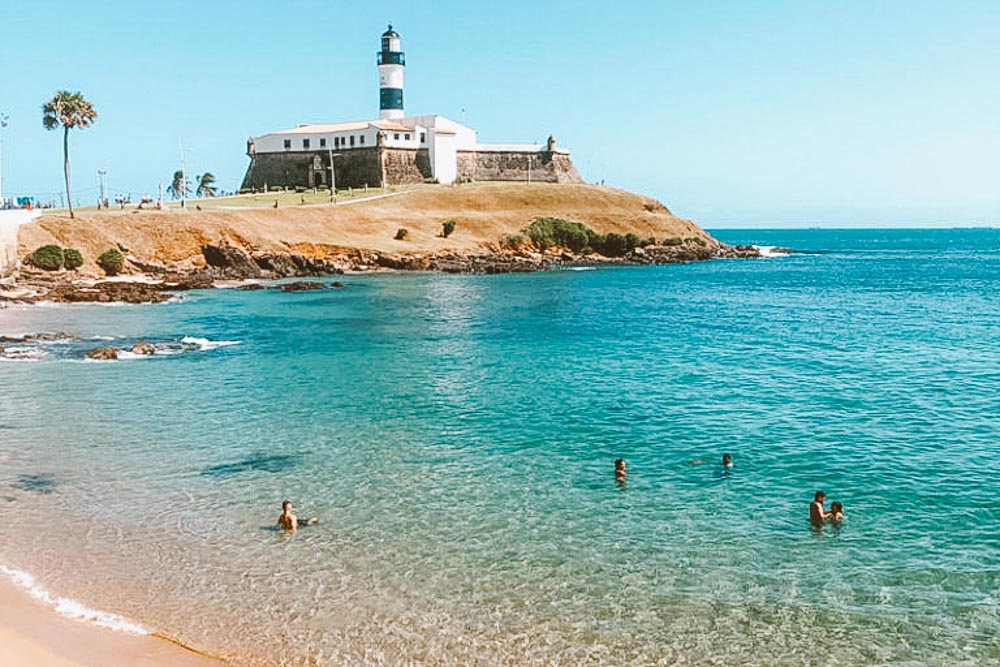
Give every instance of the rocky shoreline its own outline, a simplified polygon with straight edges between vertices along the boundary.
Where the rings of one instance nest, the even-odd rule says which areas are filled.
[[[322,258],[313,258],[295,254],[251,254],[236,246],[205,245],[202,249],[204,267],[192,270],[180,270],[171,266],[128,261],[131,274],[103,280],[81,276],[71,271],[49,272],[22,266],[15,288],[0,293],[0,307],[8,303],[54,302],[59,303],[159,303],[171,299],[178,293],[194,289],[205,289],[230,284],[234,281],[252,281],[242,287],[250,289],[262,288],[258,282],[294,277],[316,277],[380,271],[433,271],[455,274],[496,274],[533,272],[576,266],[673,264],[718,259],[757,259],[763,257],[755,246],[698,243],[692,239],[679,244],[637,247],[618,259],[595,254],[584,255],[553,247],[544,253],[502,250],[496,245],[469,252],[399,253],[352,250]],[[287,292],[325,287],[320,282],[300,282],[275,287]],[[332,287],[342,287],[338,281]]]

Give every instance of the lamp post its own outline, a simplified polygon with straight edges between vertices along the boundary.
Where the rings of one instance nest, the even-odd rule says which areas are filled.
[[[2,155],[3,141],[3,135],[2,130],[8,126],[9,114],[0,111],[0,209],[4,209],[3,184]]]
[[[332,148],[328,148],[329,158],[329,166],[331,174],[331,198],[330,200],[332,204],[337,204],[336,195],[336,187],[335,170],[334,157],[341,155],[333,153]]]

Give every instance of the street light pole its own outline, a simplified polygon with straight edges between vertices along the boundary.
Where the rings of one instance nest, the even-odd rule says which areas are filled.
[[[8,126],[9,114],[0,111],[0,209],[4,209],[3,184],[2,153],[3,143],[3,134],[2,130]]]
[[[331,203],[336,204],[336,187],[335,170],[334,155],[332,148],[328,148],[331,177]]]

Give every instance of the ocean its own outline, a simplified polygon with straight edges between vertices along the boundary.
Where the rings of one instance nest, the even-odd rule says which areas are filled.
[[[0,568],[66,612],[131,631],[156,631],[239,664],[336,665],[975,665],[1000,664],[1000,229],[949,230],[720,230],[722,241],[793,248],[792,256],[650,267],[614,267],[499,276],[392,274],[343,276],[344,289],[303,292],[208,290],[161,305],[13,307],[0,311],[0,335],[64,332],[56,341],[6,344],[0,367]],[[141,339],[161,346],[157,356],[107,362],[84,361],[83,351],[102,345],[128,346]],[[845,506],[845,521],[816,530],[808,522],[808,504],[819,489]],[[284,498],[321,522],[289,536],[274,528]],[[627,483],[615,483],[613,462],[627,460]],[[722,453],[731,453],[735,467],[720,467]]]

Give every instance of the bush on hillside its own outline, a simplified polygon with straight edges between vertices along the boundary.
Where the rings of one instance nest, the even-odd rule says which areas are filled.
[[[604,236],[602,247],[598,250],[607,257],[621,257],[635,246],[630,246],[626,236],[615,233],[610,233]]]
[[[409,233],[407,229],[403,228],[399,228],[396,233],[394,237],[395,240],[404,240],[408,237]]]
[[[66,249],[63,251],[64,261],[64,267],[68,270],[75,270],[83,265],[83,257],[81,252],[75,249]]]
[[[702,247],[706,246],[706,242],[703,238],[699,237],[690,237],[686,240],[694,244]]]
[[[579,252],[585,247],[589,245],[593,246],[593,240],[601,236],[581,223],[555,218],[537,218],[525,229],[525,233],[536,247],[543,251],[552,246],[565,247],[574,252]]]
[[[662,246],[680,246],[683,242],[681,238],[676,236],[672,237],[665,238],[662,242]]]
[[[443,223],[442,235],[445,239],[451,234],[452,234],[456,227],[456,223],[454,220],[450,220]]]
[[[101,254],[97,260],[97,264],[104,270],[107,275],[112,276],[116,275],[124,269],[125,259],[124,255],[118,249],[109,249]]]
[[[27,259],[29,263],[38,268],[49,271],[53,271],[58,270],[64,266],[64,253],[61,247],[57,245],[46,245],[40,247],[33,252]]]

